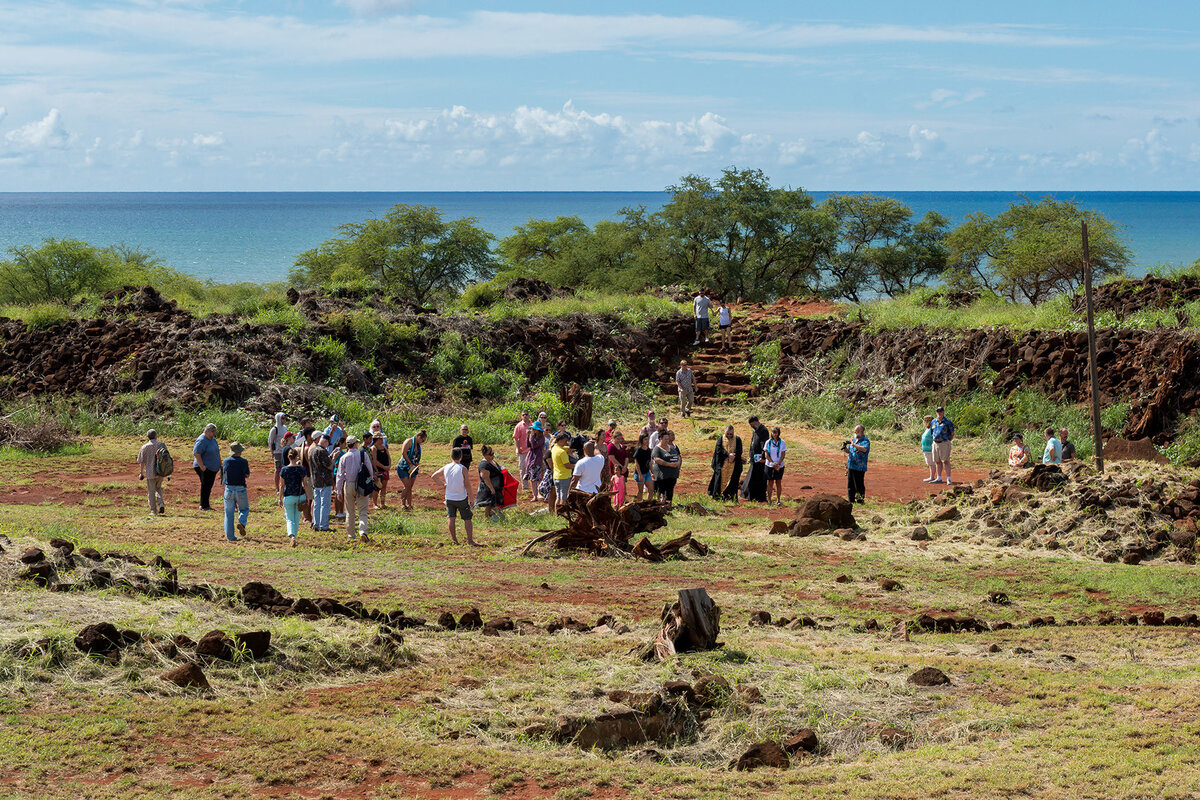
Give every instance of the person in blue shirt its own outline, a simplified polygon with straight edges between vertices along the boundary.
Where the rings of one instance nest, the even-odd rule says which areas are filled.
[[[324,431],[325,435],[329,437],[329,444],[327,448],[330,453],[341,443],[345,436],[345,429],[341,426],[339,416],[335,414],[330,417],[330,424]]]
[[[249,510],[247,482],[250,471],[248,462],[241,455],[244,449],[240,442],[236,441],[229,445],[230,455],[223,461],[221,473],[224,486],[224,530],[227,541],[239,541],[234,533],[235,519],[235,512],[238,512],[236,527],[238,533],[245,537]]]
[[[936,410],[936,415],[930,426],[933,438],[933,455],[936,467],[936,478],[929,483],[944,483],[948,485],[952,484],[950,458],[955,429],[953,422],[945,414],[945,408],[940,406]]]
[[[201,436],[195,441],[193,449],[194,458],[193,467],[200,480],[200,510],[212,510],[210,503],[211,491],[216,478],[221,470],[220,448],[216,438],[217,427],[211,423],[205,427]]]
[[[846,448],[847,454],[848,498],[850,503],[860,503],[865,502],[865,476],[870,446],[870,442],[865,433],[865,428],[860,424],[855,427],[853,438],[847,444]]]
[[[1050,464],[1061,465],[1063,460],[1062,455],[1063,447],[1059,439],[1056,437],[1054,427],[1047,427],[1045,430],[1046,443],[1042,458],[1042,464]]]

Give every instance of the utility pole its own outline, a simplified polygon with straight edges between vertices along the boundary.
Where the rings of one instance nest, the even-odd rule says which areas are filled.
[[[1082,243],[1082,251],[1084,264],[1085,297],[1089,358],[1089,378],[1091,390],[1091,404],[1095,462],[1098,472],[1103,473],[1104,469],[1100,403],[1097,375],[1097,350],[1094,320],[1093,292],[1092,281],[1093,273],[1090,258],[1087,222],[1081,223]]]

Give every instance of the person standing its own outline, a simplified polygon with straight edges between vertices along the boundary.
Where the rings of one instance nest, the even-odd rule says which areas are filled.
[[[712,460],[713,475],[708,488],[709,495],[714,499],[737,502],[739,486],[744,464],[743,443],[740,437],[736,436],[734,426],[727,425],[724,434],[716,443]]]
[[[640,429],[640,435],[644,435],[648,437],[657,430],[657,425],[655,419],[655,412],[652,410],[647,410],[646,415],[647,423]]]
[[[330,443],[329,447],[331,450],[341,445],[345,436],[345,429],[341,424],[339,415],[333,414],[330,418],[330,425],[325,429],[324,433],[329,437]]]
[[[867,470],[870,442],[865,433],[865,428],[860,424],[855,427],[852,440],[846,445],[847,456],[848,498],[850,503],[865,503],[865,474]]]
[[[765,469],[767,484],[767,501],[769,505],[773,491],[776,498],[777,505],[782,506],[781,492],[787,447],[781,436],[781,431],[779,427],[773,427],[770,436],[764,445]]]
[[[930,483],[944,483],[948,485],[952,485],[950,460],[955,429],[953,422],[945,414],[945,407],[939,406],[936,410],[936,416],[931,423],[931,429],[933,437],[933,453],[937,471],[935,480]]]
[[[602,476],[605,464],[605,458],[597,453],[597,442],[591,441],[584,445],[584,457],[575,464],[569,485],[571,489],[578,489],[586,494],[593,495],[599,492],[603,484]]]
[[[656,429],[652,431],[649,437],[648,444],[651,449],[657,447],[662,437],[668,429],[669,420],[664,417],[658,421]]]
[[[514,427],[513,436],[515,447],[515,453],[518,459],[518,466],[523,487],[528,489],[528,482],[525,476],[527,470],[528,448],[528,432],[531,426],[530,414],[528,410],[522,410],[519,420]]]
[[[630,457],[630,452],[625,443],[623,434],[617,430],[612,433],[611,442],[607,448],[607,457],[610,476],[609,485],[614,495],[615,506],[619,508],[625,504],[627,490],[628,464]]]
[[[287,415],[282,411],[276,413],[274,417],[275,423],[271,428],[268,435],[267,446],[273,458],[275,467],[274,476],[274,482],[277,493],[279,488],[280,480],[279,474],[284,465],[282,447],[283,436],[287,431],[287,427],[284,423]]]
[[[1047,427],[1044,432],[1046,443],[1042,458],[1042,464],[1048,464],[1061,465],[1063,460],[1062,455],[1062,445],[1059,439],[1056,438],[1055,431],[1052,427]]]
[[[922,434],[921,441],[921,449],[925,463],[929,468],[929,477],[924,479],[923,482],[932,483],[937,480],[937,470],[933,452],[934,441],[932,428],[933,416],[926,415],[924,418],[925,428]]]
[[[553,483],[553,491],[555,506],[553,510],[560,509],[565,506],[569,492],[573,471],[573,467],[569,445],[570,437],[566,431],[560,431],[556,434],[554,443],[551,449],[551,467]]]
[[[704,343],[709,343],[708,335],[710,324],[709,316],[712,304],[706,289],[701,289],[693,301],[696,334],[693,346],[699,345],[702,337]]]
[[[444,488],[444,496],[448,517],[448,529],[452,544],[459,544],[456,534],[456,517],[461,515],[468,545],[473,547],[482,546],[473,540],[472,510],[468,499],[469,489],[467,481],[467,472],[461,462],[462,452],[456,448],[451,453],[451,462],[436,470],[431,477],[434,481],[442,484]]]
[[[679,404],[681,416],[685,418],[690,417],[695,397],[695,375],[688,365],[687,360],[682,360],[675,376],[675,380],[679,397]]]
[[[674,443],[674,433],[668,429],[660,438],[659,444],[652,450],[652,461],[654,465],[654,484],[657,497],[669,503],[673,502],[674,489],[680,474],[682,462],[682,457],[678,447]]]
[[[639,434],[637,443],[632,455],[635,467],[635,478],[638,488],[637,501],[643,500],[643,492],[648,499],[654,496],[654,490],[652,472],[652,449],[649,445],[649,435],[643,432]]]
[[[313,494],[313,489],[309,464],[310,453],[317,447],[317,431],[311,425],[302,429],[301,436],[301,443],[298,448],[300,453],[298,464],[305,474],[306,499],[301,506],[302,517],[311,527],[313,520],[312,500]]]
[[[156,430],[152,429],[147,431],[147,441],[140,448],[137,459],[139,466],[139,478],[146,481],[147,497],[151,515],[156,516],[165,514],[165,503],[162,489],[165,478],[157,473],[157,464],[160,450],[166,447],[158,441]]]
[[[346,451],[339,462],[336,481],[336,494],[343,499],[346,512],[346,527],[348,540],[353,541],[357,538],[369,543],[368,530],[368,510],[370,494],[363,491],[359,484],[359,474],[364,471],[373,482],[374,476],[373,467],[368,453],[360,447],[357,437],[349,436],[345,438]]]
[[[291,547],[298,547],[298,533],[301,516],[301,507],[309,498],[304,468],[300,464],[301,458],[298,450],[294,449],[289,454],[289,463],[281,472],[281,488],[277,493],[279,505],[284,509],[287,533],[291,541]]]
[[[488,445],[482,445],[481,450],[481,461],[478,468],[479,484],[476,496],[475,507],[484,509],[487,517],[495,517],[502,522],[505,517],[503,510],[503,493],[504,479],[502,469],[495,459],[494,449]]]
[[[732,322],[732,317],[731,310],[723,299],[718,310],[718,320],[720,339],[721,343],[720,348],[721,351],[727,351],[728,347]]]
[[[402,501],[402,508],[407,511],[413,511],[413,488],[418,475],[422,456],[422,446],[427,438],[426,430],[422,429],[402,443],[400,462],[396,467],[397,475],[403,484]]]
[[[1059,430],[1059,438],[1061,446],[1061,462],[1073,461],[1076,457],[1076,445],[1068,439],[1068,429],[1063,428]]]
[[[769,437],[767,429],[759,420],[757,416],[751,416],[748,421],[752,429],[753,433],[750,445],[750,468],[743,481],[742,494],[743,498],[750,501],[763,502],[767,501],[767,492],[766,469],[764,452],[766,442]]]
[[[545,468],[545,434],[543,424],[539,414],[539,418],[530,426],[527,437],[526,469],[523,478],[528,480],[531,493],[530,500],[536,503],[539,486],[542,480]]]
[[[220,449],[216,437],[217,427],[210,422],[194,443],[193,452],[194,456],[193,467],[200,480],[200,510],[211,510],[211,491],[214,483],[221,469]]]
[[[390,480],[391,466],[390,450],[387,437],[382,430],[381,422],[377,419],[371,423],[370,430],[373,438],[374,458],[377,469],[377,491],[374,498],[378,509],[386,509],[386,499],[387,487]]]
[[[227,541],[238,541],[235,531],[235,511],[237,515],[236,528],[238,534],[245,537],[249,511],[249,498],[247,485],[250,472],[249,464],[242,455],[244,448],[240,442],[236,441],[229,445],[230,454],[223,462],[221,471],[224,488],[224,531]]]
[[[329,532],[332,489],[334,482],[334,473],[332,457],[328,450],[328,437],[321,432],[316,446],[309,451],[309,467],[313,489],[312,503],[313,507],[313,530],[323,532]]]
[[[470,435],[468,424],[463,424],[460,428],[460,434],[452,441],[452,448],[459,448],[462,452],[462,465],[470,474],[470,468],[473,458],[473,439]]]
[[[1022,469],[1029,466],[1032,458],[1030,449],[1024,442],[1022,434],[1018,432],[1012,436],[1013,443],[1009,450],[1008,457],[1008,463],[1011,469]]]

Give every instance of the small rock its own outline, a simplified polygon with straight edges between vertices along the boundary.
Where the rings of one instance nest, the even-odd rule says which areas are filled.
[[[89,625],[82,629],[75,639],[75,645],[78,650],[91,654],[105,654],[120,649],[123,645],[123,641],[120,631],[113,625],[109,623],[100,623]]]
[[[458,622],[457,627],[464,630],[475,630],[483,627],[482,618],[477,608],[472,608],[471,610],[463,614]]]
[[[987,595],[987,601],[993,603],[993,604],[1006,605],[1010,604],[1010,600],[1007,594],[1002,591],[989,591]]]
[[[44,560],[44,553],[40,548],[34,547],[27,547],[22,552],[18,558],[20,562],[28,565],[38,563]]]
[[[835,578],[835,582],[840,583],[848,583],[852,582],[852,579],[849,575],[841,574]]]
[[[75,545],[71,541],[58,537],[50,539],[49,543],[52,548],[61,551],[67,551],[62,555],[69,556],[74,551]]]
[[[234,635],[233,640],[238,647],[244,646],[251,657],[257,660],[266,657],[270,649],[271,635],[270,631],[256,631],[237,634]]]
[[[953,521],[961,518],[961,513],[958,507],[954,505],[950,505],[940,510],[930,518],[930,523],[938,522]]]
[[[771,535],[782,535],[788,533],[789,523],[785,520],[774,520],[769,533]]]
[[[103,560],[103,557],[100,552],[90,547],[83,547],[78,549],[77,554],[90,560],[98,562]]]
[[[441,628],[448,630],[455,630],[457,627],[457,622],[453,614],[449,612],[443,612],[438,616],[437,623]]]
[[[183,688],[198,688],[204,690],[210,690],[211,688],[201,668],[196,663],[187,663],[174,668],[158,676],[163,680]]]
[[[788,755],[783,749],[773,742],[768,741],[753,745],[737,759],[733,766],[737,771],[749,771],[764,767],[786,769],[790,767],[790,759]]]
[[[910,539],[914,541],[930,541],[932,538],[925,526],[917,526],[912,529],[910,533]]]
[[[762,626],[769,625],[771,621],[771,617],[770,613],[764,610],[756,610],[751,612],[750,616],[749,625],[754,626]]]
[[[195,651],[198,655],[207,656],[227,661],[233,658],[233,642],[225,633],[219,630],[214,630],[204,635],[196,645]]]
[[[816,752],[819,746],[818,738],[814,731],[808,728],[802,728],[795,732],[784,741],[783,748],[787,753],[793,755],[802,750],[806,752],[812,753]]]
[[[909,639],[907,624],[904,620],[897,621],[891,629],[890,638],[894,641],[902,641],[907,642]]]
[[[878,582],[881,589],[885,591],[895,591],[902,590],[904,587],[899,582],[889,578],[883,578]]]
[[[762,692],[757,686],[751,685],[739,685],[736,692],[736,696],[739,702],[744,705],[750,705],[762,702],[763,698]]]
[[[1000,646],[994,643],[989,645],[986,652],[991,653],[999,653],[1001,650]]]
[[[732,688],[724,677],[717,675],[705,675],[698,679],[693,686],[693,691],[698,704],[705,707],[715,707],[723,703],[732,693]]]
[[[910,675],[907,682],[912,685],[926,687],[947,685],[951,683],[950,679],[940,670],[934,667],[925,667]]]

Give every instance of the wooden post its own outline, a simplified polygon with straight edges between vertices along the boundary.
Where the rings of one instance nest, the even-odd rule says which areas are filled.
[[[1097,351],[1094,316],[1092,277],[1092,267],[1090,258],[1087,221],[1081,222],[1082,248],[1084,263],[1085,299],[1089,357],[1089,378],[1091,390],[1091,404],[1095,462],[1098,472],[1104,473],[1101,418],[1097,372]]]

